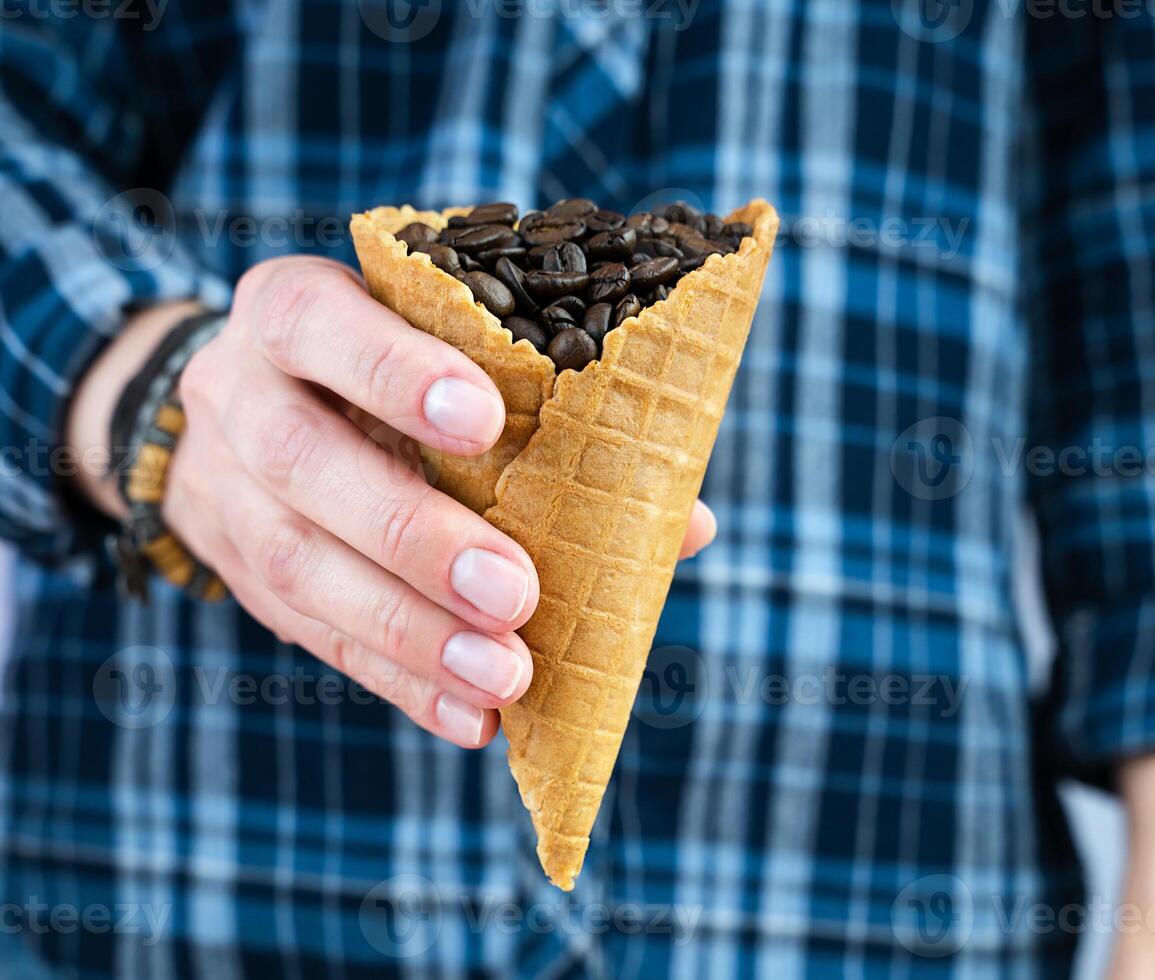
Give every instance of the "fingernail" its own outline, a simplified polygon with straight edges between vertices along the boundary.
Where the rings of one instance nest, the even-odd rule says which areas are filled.
[[[472,547],[460,553],[451,567],[451,583],[457,594],[481,611],[501,621],[514,620],[524,607],[529,589],[528,576],[518,565],[496,553]]]
[[[454,635],[446,642],[442,654],[442,663],[445,668],[461,679],[490,694],[503,699],[511,695],[519,684],[524,667],[522,659],[514,652],[496,640],[479,633],[464,631]]]
[[[435,709],[437,718],[446,733],[455,740],[470,745],[476,745],[480,742],[484,720],[484,714],[482,710],[466,703],[448,694],[442,694],[439,698]]]
[[[485,443],[493,441],[499,435],[504,423],[504,408],[499,397],[461,378],[447,377],[436,380],[425,393],[423,408],[426,419],[433,427],[446,436],[473,442]]]

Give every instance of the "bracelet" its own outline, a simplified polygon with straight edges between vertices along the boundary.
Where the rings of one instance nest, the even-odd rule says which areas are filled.
[[[181,373],[194,354],[220,332],[225,321],[224,313],[203,313],[181,321],[161,342],[122,393],[110,423],[111,468],[130,513],[118,532],[110,535],[105,545],[117,569],[122,594],[148,603],[149,567],[194,598],[215,602],[229,594],[226,586],[213,571],[197,561],[174,533],[165,524],[161,515],[169,466],[177,442],[185,427],[185,417],[176,388]]]

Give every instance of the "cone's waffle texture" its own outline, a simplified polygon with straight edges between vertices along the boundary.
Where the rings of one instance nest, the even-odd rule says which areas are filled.
[[[511,417],[498,454],[471,470],[444,463],[441,487],[470,506],[495,497],[484,517],[524,546],[538,570],[542,593],[536,612],[520,632],[534,655],[534,679],[523,699],[501,711],[509,747],[509,763],[537,833],[539,859],[551,882],[568,891],[581,868],[594,821],[615,763],[696,498],[754,314],[779,219],[770,204],[756,200],[725,219],[750,223],[755,230],[734,255],[714,256],[680,281],[667,300],[647,308],[606,335],[602,357],[579,372],[564,371],[553,386],[553,364],[524,341],[514,344],[495,318],[474,303],[466,286],[433,268],[425,255],[408,256],[389,233],[416,219],[441,227],[444,216],[384,208],[353,220],[357,249],[373,294],[410,321],[465,351],[490,373],[506,398]],[[470,479],[487,480],[497,471],[496,484],[461,485]],[[429,277],[430,268],[448,283]]]

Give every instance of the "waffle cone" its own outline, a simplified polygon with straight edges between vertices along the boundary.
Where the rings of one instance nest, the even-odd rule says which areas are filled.
[[[500,712],[509,747],[509,764],[536,830],[540,863],[552,882],[568,892],[582,865],[595,819],[613,768],[755,310],[779,219],[770,204],[757,199],[726,219],[751,223],[755,231],[733,255],[715,256],[680,281],[669,297],[607,334],[601,360],[555,378],[552,363],[525,341],[514,343],[495,317],[474,301],[467,287],[433,266],[426,255],[412,254],[390,234],[416,219],[440,228],[450,214],[384,207],[352,219],[357,250],[372,295],[417,326],[458,347],[487,371],[506,399],[508,424],[494,450],[474,462],[445,457],[434,466],[437,486],[483,515],[525,548],[538,570],[542,594],[536,612],[520,632],[534,656],[534,678],[524,697]]]

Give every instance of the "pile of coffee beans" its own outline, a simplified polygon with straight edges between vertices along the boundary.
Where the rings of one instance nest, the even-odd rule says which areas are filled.
[[[479,205],[467,215],[452,217],[441,232],[421,222],[410,223],[395,235],[413,251],[426,252],[437,267],[465,283],[478,301],[500,319],[515,341],[525,339],[553,360],[557,370],[578,369],[600,357],[605,334],[650,305],[665,299],[683,275],[700,267],[710,255],[735,252],[743,238],[753,234],[749,223],[727,222],[683,202],[628,216],[601,208],[588,199],[569,199],[519,217],[518,209],[508,202]]]

